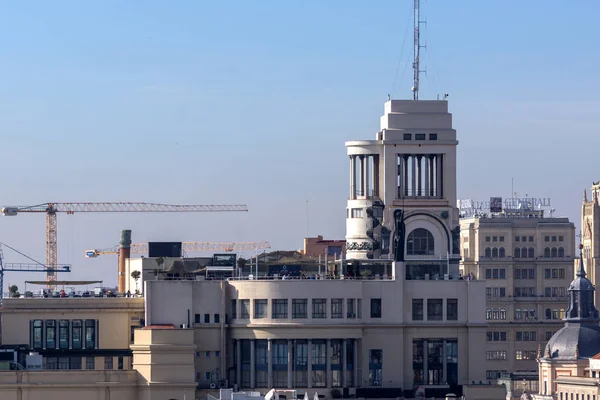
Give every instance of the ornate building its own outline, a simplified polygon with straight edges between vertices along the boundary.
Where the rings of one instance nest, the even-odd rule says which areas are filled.
[[[540,346],[538,353],[539,377],[539,394],[533,396],[538,399],[583,400],[591,399],[592,394],[595,400],[599,384],[597,378],[590,376],[590,360],[600,353],[600,319],[598,310],[594,307],[594,295],[595,289],[590,280],[586,278],[583,256],[584,245],[580,245],[582,252],[576,279],[569,285],[569,306],[566,312],[565,321],[565,326],[552,336],[543,353]]]
[[[582,233],[583,255],[585,262],[587,275],[594,286],[598,285],[600,278],[600,240],[596,239],[600,237],[600,181],[593,183],[591,189],[592,198],[588,201],[587,191],[584,190],[584,195],[582,207],[582,218],[581,223]],[[600,305],[600,291],[595,294],[595,303]]]

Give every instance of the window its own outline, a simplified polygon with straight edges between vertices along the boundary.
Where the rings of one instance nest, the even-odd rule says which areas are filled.
[[[521,258],[527,258],[528,256],[527,248],[523,247],[521,250]]]
[[[363,216],[363,210],[359,208],[354,208],[352,209],[351,210],[351,218],[362,218]]]
[[[522,236],[521,239],[522,242],[526,242],[527,241],[527,237],[526,236]]]
[[[489,360],[506,360],[507,358],[507,353],[508,352],[504,351],[492,350],[494,351],[486,351],[486,359]]]
[[[489,247],[485,249],[485,257],[487,258],[491,258],[491,250]]]
[[[111,356],[108,356],[104,357],[104,369],[107,370],[112,370],[113,368],[113,357]]]
[[[499,256],[500,258],[504,258],[505,256],[505,249],[502,247],[500,247],[499,250]]]
[[[372,386],[381,386],[382,380],[382,356],[383,350],[379,349],[369,349],[369,384]]]
[[[504,370],[486,370],[486,379],[491,380],[495,379],[499,379],[501,376],[501,374],[507,372]]]
[[[94,370],[95,368],[95,359],[92,355],[92,357],[88,356],[87,358],[86,356],[86,370]]]
[[[528,257],[530,258],[534,258],[535,252],[533,248],[529,248],[528,251]]]
[[[557,241],[557,236],[552,236],[552,241],[555,242]]]
[[[499,236],[499,240],[500,242],[504,242],[505,238],[504,240],[504,236]]]
[[[381,299],[371,299],[371,318],[381,318],[382,312],[382,306]]]
[[[520,279],[521,277],[521,273],[520,275],[521,270],[519,269],[515,269],[514,274],[514,279]]]
[[[535,360],[537,357],[536,351],[534,350],[516,350],[515,355],[516,360]]]
[[[35,349],[42,349],[43,347],[43,336],[42,338],[43,330],[43,321],[41,320],[34,320],[32,324],[32,348]]]
[[[231,308],[230,312],[231,312],[232,319],[236,319],[237,317],[237,299],[232,299],[231,302]]]
[[[70,368],[70,361],[69,357],[59,357],[58,360],[58,369],[61,370],[66,370]]]
[[[244,299],[240,300],[240,317],[243,319],[249,319],[250,317],[250,300],[248,299]]]
[[[286,299],[273,299],[272,302],[272,318],[275,319],[287,319],[288,317],[288,300]]]
[[[423,299],[412,299],[412,319],[415,321],[422,321],[423,319]]]
[[[215,351],[215,357],[218,357],[216,358],[220,357],[220,351]]]
[[[520,248],[519,249],[518,247],[514,249],[514,258],[519,258],[521,257],[521,253]]]
[[[412,134],[410,133],[404,133],[403,136],[403,140],[411,140],[412,138]]]
[[[490,236],[486,236],[485,240],[486,242],[490,242],[491,241],[491,237]]]
[[[361,319],[362,317],[362,299],[358,298],[357,300],[356,298],[357,306],[357,311],[356,316],[357,314],[357,319]]]
[[[59,323],[59,348],[62,349],[68,349],[69,347],[69,321],[67,320],[60,320]]]
[[[566,256],[564,254],[564,249],[563,247],[559,247],[558,252],[558,257],[562,257]]]
[[[442,311],[443,304],[443,300],[441,299],[428,299],[427,302],[427,308],[428,320],[442,320],[443,316],[443,309]]]
[[[457,299],[447,299],[447,306],[446,319],[449,320],[457,320],[458,309],[457,304]]]
[[[292,317],[293,319],[297,319],[308,318],[307,314],[307,299],[293,299],[292,302]]]
[[[332,299],[331,302],[331,318],[343,318],[343,299],[339,298],[337,299]]]
[[[545,270],[545,279],[550,279],[551,277],[551,269],[547,268]]]
[[[263,318],[267,318],[267,300],[265,299],[255,299],[254,302],[254,318],[257,319]]]
[[[204,314],[204,323],[210,323],[210,314]]]
[[[54,320],[47,320],[46,323],[46,348],[49,349],[55,349],[56,347],[56,321]]]
[[[435,133],[430,133],[429,136],[429,140],[436,140],[438,139],[438,135]]]
[[[433,236],[428,230],[421,228],[417,228],[411,232],[408,236],[407,243],[407,255],[434,255],[434,241]]]
[[[565,269],[563,268],[564,269],[559,269],[559,279],[564,279],[565,277]]]
[[[220,323],[220,314],[214,314],[214,323]]]
[[[497,242],[498,241],[498,237],[497,236],[493,236],[492,239],[493,242]]]
[[[82,321],[80,320],[73,320],[71,326],[72,324],[72,336],[71,341],[73,350],[74,349],[81,349],[82,347]]]
[[[201,315],[199,314],[195,314],[194,323],[198,323],[197,324],[201,323]]]
[[[422,133],[418,133],[416,134],[415,135],[415,140],[424,140],[426,139],[426,135]]]
[[[119,370],[123,370],[124,366],[123,360],[123,356],[120,356],[116,359],[118,360],[118,364],[117,369]]]
[[[548,341],[551,339],[555,332],[551,331],[546,331],[545,334],[545,340]]]
[[[326,318],[326,307],[327,299],[312,299],[312,318],[317,319],[322,319]]]
[[[95,349],[97,344],[96,341],[96,321],[94,320],[86,320],[85,323],[85,348],[88,349]]]
[[[553,247],[551,250],[551,258],[556,258],[558,255],[557,248]]]
[[[506,332],[495,332],[489,331],[491,332],[487,332],[486,337],[487,337],[487,341],[506,341]]]
[[[498,256],[498,249],[494,247],[492,250],[492,258],[497,258]]]
[[[516,242],[519,242],[520,240],[520,236],[516,236],[515,239]]]
[[[545,242],[549,242],[550,241],[550,237],[549,236],[545,236],[544,240]]]
[[[45,363],[45,369],[51,370],[55,370],[58,369],[58,358],[56,357],[44,357],[43,359],[43,363]]]
[[[550,248],[546,247],[544,250],[544,257],[549,258],[550,258]]]
[[[355,299],[347,299],[347,308],[346,310],[347,314],[347,318],[352,319],[356,318],[355,303]]]
[[[211,372],[205,372],[204,377],[204,378],[206,381],[210,381],[211,379]]]
[[[563,242],[564,241],[564,237],[562,236],[558,236],[558,240],[559,242]]]

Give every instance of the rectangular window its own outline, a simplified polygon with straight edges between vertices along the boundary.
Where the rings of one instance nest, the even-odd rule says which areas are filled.
[[[82,347],[82,320],[73,320],[71,324],[72,326],[72,332],[71,330],[72,336],[71,340],[72,348],[75,349],[81,349]]]
[[[412,134],[410,133],[404,133],[403,136],[403,140],[411,140],[412,138]]]
[[[352,319],[356,318],[355,301],[355,299],[347,299],[347,318]]]
[[[552,269],[552,279],[558,279],[558,269]]]
[[[500,332],[500,341],[506,341],[506,332]]]
[[[34,349],[42,349],[43,347],[43,320],[34,320],[32,330],[33,330],[32,335],[32,342],[33,340],[32,347]]]
[[[331,318],[343,318],[343,299],[339,298],[337,299],[331,299]]]
[[[516,242],[519,242],[520,241],[520,237],[518,236],[516,236],[515,239]]]
[[[506,288],[502,287],[500,289],[500,296],[498,297],[505,297],[506,295]]]
[[[487,287],[486,290],[486,298],[491,298],[492,296],[492,289],[491,287]]]
[[[526,236],[522,236],[522,242],[526,242],[527,241],[527,237]]]
[[[210,381],[211,379],[211,372],[205,372],[205,374],[204,378],[206,381]]]
[[[426,139],[426,135],[422,133],[418,133],[416,134],[415,135],[415,140],[424,140]]]
[[[87,357],[86,358],[86,370],[94,370],[95,368],[95,359],[93,356],[89,356]]]
[[[492,270],[490,269],[486,269],[486,279],[491,279],[492,277]]]
[[[430,133],[429,136],[429,140],[438,140],[438,135],[435,133]]]
[[[505,238],[504,240],[504,236],[500,236],[499,239],[500,242],[504,242]]]
[[[529,279],[535,279],[535,269],[530,269],[528,270],[529,274],[528,274]]]
[[[119,370],[123,370],[124,366],[123,360],[123,356],[119,356],[118,359],[118,365],[117,369]]]
[[[428,320],[432,321],[433,320],[442,320],[443,316],[443,299],[427,299],[427,308]]]
[[[551,269],[545,269],[545,279],[550,279],[551,277]]]
[[[559,236],[558,239],[561,243],[562,242],[564,241],[564,237],[563,236]]]
[[[499,277],[499,273],[498,268],[497,270],[496,268],[492,270],[492,275],[493,279],[498,279]]]
[[[498,241],[498,237],[497,236],[493,236],[492,239],[493,242],[497,242]]]
[[[457,299],[447,299],[447,320],[457,320],[458,312]]]
[[[199,314],[195,314],[194,321],[194,323],[198,324],[201,323],[201,315]]]
[[[237,299],[232,299],[231,302],[231,308],[230,312],[231,312],[232,319],[237,319]]]
[[[210,314],[204,314],[204,323],[210,323]]]
[[[88,349],[95,349],[96,347],[96,320],[86,320],[85,323],[85,348]]]
[[[518,341],[522,341],[522,332],[516,332],[516,336],[515,340]]]
[[[549,242],[550,241],[550,237],[549,236],[545,236],[544,240],[546,241],[544,242]]]
[[[559,279],[564,279],[565,277],[565,270],[566,269],[562,268],[560,269],[559,270]]]
[[[293,299],[292,302],[292,318],[295,319],[301,319],[308,318],[307,307],[307,299]]]
[[[363,216],[363,210],[359,208],[354,208],[352,209],[351,210],[351,218],[362,218]]]
[[[491,237],[490,236],[486,236],[485,240],[486,242],[490,242],[491,241]]]
[[[254,302],[254,318],[256,319],[267,318],[267,300],[265,299],[255,299]]]
[[[220,323],[220,314],[214,314],[214,323]]]
[[[45,357],[44,356],[43,361],[45,364],[45,369],[51,370],[55,370],[58,369],[58,358],[56,357]]]
[[[515,269],[514,274],[514,279],[521,279],[521,273],[520,275],[521,270],[519,269]]]
[[[534,236],[529,236],[529,242],[533,242],[534,240]]]
[[[500,279],[506,279],[506,273],[504,268],[503,268],[499,270],[499,275]]]
[[[249,319],[250,317],[250,300],[248,299],[244,299],[240,300],[240,317],[243,319]]]
[[[492,351],[486,351],[486,359],[489,360],[506,360],[507,358],[507,352],[505,351],[494,350]]]
[[[49,349],[55,349],[56,347],[56,321],[54,320],[47,320],[46,323],[46,348]]]
[[[215,357],[220,357],[220,351],[215,351]]]
[[[112,370],[113,368],[113,357],[111,356],[105,356],[104,359],[104,369],[107,370]]]
[[[317,319],[322,319],[326,318],[326,309],[327,299],[312,299],[312,318]]]
[[[555,242],[557,241],[557,237],[556,236],[552,236],[552,241]]]
[[[58,369],[61,370],[68,370],[70,367],[70,361],[69,357],[59,357],[58,360]]]
[[[381,318],[382,314],[382,306],[381,299],[371,299],[371,318]]]
[[[68,349],[69,347],[69,320],[60,320],[59,323],[59,348],[62,349]]]
[[[357,300],[356,298],[357,304],[357,309],[356,316],[357,314],[357,319],[361,319],[362,317],[362,299],[358,298]]]
[[[423,319],[423,299],[412,299],[412,319],[416,321],[422,321]]]
[[[275,319],[287,319],[288,317],[288,300],[286,299],[273,299],[272,302],[272,318]]]
[[[369,384],[372,386],[381,386],[382,382],[382,356],[383,350],[379,349],[369,349]]]
[[[210,357],[210,351],[206,351],[205,354],[205,358],[209,359]]]

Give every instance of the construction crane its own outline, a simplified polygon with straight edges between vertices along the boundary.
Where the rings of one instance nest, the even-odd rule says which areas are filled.
[[[211,242],[182,242],[182,250],[185,252],[198,252],[219,251],[228,252],[253,250],[253,251],[271,248],[270,243],[265,241],[261,242],[225,242],[221,243]],[[110,248],[102,249],[87,250],[85,253],[85,258],[94,258],[104,254],[118,254],[119,250],[118,245]],[[129,251],[133,254],[137,254],[148,253],[149,250],[148,243],[144,243],[140,244],[132,244]]]
[[[1,301],[4,285],[4,272],[48,272],[51,268],[47,265],[42,264],[38,262],[32,263],[4,263],[4,259],[2,245],[3,245],[20,254],[34,261],[36,261],[10,246],[0,242],[0,301]],[[56,269],[59,272],[71,272],[71,265],[62,265]]]
[[[179,212],[224,212],[247,211],[247,205],[179,205],[138,202],[54,202],[50,203],[44,203],[32,206],[4,206],[0,211],[5,216],[15,216],[20,213],[46,213],[46,259],[48,288],[52,289],[56,280],[57,264],[57,213],[73,214],[77,212],[98,213],[115,213],[152,212],[156,213]]]

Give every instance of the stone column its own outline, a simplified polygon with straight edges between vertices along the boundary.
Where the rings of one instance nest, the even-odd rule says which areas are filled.
[[[365,195],[367,198],[372,194],[372,190],[370,194],[370,190],[371,185],[370,178],[370,168],[371,156],[366,155],[368,156],[365,156],[365,179],[364,177],[365,185]]]
[[[307,359],[307,386],[308,388],[312,388],[312,340],[308,340]]]
[[[437,197],[441,197],[445,194],[442,192],[444,191],[443,186],[443,157],[441,154],[437,154],[439,155],[436,155],[436,179]]]
[[[271,339],[267,339],[267,343],[268,371],[268,387],[270,390],[273,386],[272,377],[273,373],[272,356],[272,341]]]
[[[412,177],[411,175],[412,185],[412,193],[408,194],[411,196],[416,196],[417,194],[417,189],[416,182],[417,178],[416,167],[416,157],[417,156],[413,155],[409,158],[411,159],[411,169]]]
[[[354,339],[353,342],[353,367],[354,383],[354,387],[358,387],[360,386],[358,380],[358,350],[359,352],[358,345],[358,339]]]
[[[350,194],[349,198],[351,199],[355,199],[356,197],[356,156],[352,155],[350,157],[349,155],[350,161]]]
[[[326,366],[326,387],[330,388],[331,386],[332,388],[332,381],[331,360],[332,356],[331,345],[331,340],[327,338],[326,345],[326,355],[327,359]]]
[[[428,156],[429,170],[430,191],[431,192],[427,195],[432,196],[433,196],[435,192],[434,187],[435,189],[435,180],[434,175],[435,177],[434,170],[434,160],[435,156],[434,155],[430,155]]]
[[[443,366],[442,383],[444,383],[448,381],[447,370],[447,354],[446,341],[444,338],[443,343],[442,353],[443,361]]]
[[[422,164],[422,156],[420,155],[416,157],[417,159],[417,168],[416,172],[417,178],[417,195],[420,196],[422,195],[423,185]]]
[[[292,389],[292,378],[293,356],[293,351],[292,353],[293,345],[293,341],[288,339],[287,343],[288,349],[287,348],[288,360],[287,381],[287,383],[288,389]]]
[[[345,338],[342,342],[342,383],[342,387],[348,387],[346,380],[347,380],[346,375],[347,377],[347,341]]]
[[[425,155],[424,157],[423,155],[424,172],[423,176],[424,180],[424,191],[423,195],[429,197],[430,193],[429,192],[430,188],[429,169],[429,155]]]
[[[359,168],[360,172],[359,189],[359,196],[364,196],[365,194],[365,156],[360,154],[359,159]]]
[[[238,390],[241,389],[242,381],[241,377],[242,373],[242,357],[241,344],[241,340],[237,339],[239,340],[236,340],[236,381],[238,386]]]
[[[250,356],[251,358],[250,363],[251,361],[250,368],[250,385],[252,389],[254,389],[256,385],[256,374],[255,367],[256,363],[255,354],[255,348],[256,342],[253,338],[250,341]]]
[[[373,155],[373,181],[374,179],[373,185],[374,189],[373,194],[374,196],[379,197],[379,155],[375,155],[374,157]]]
[[[423,341],[423,384],[426,385],[428,384],[428,348],[427,341],[425,338]]]
[[[410,160],[409,156],[402,156],[402,167],[403,173],[404,175],[402,185],[403,183],[403,188],[404,196],[408,196],[409,194],[408,190],[409,186],[408,165],[409,160]]]

